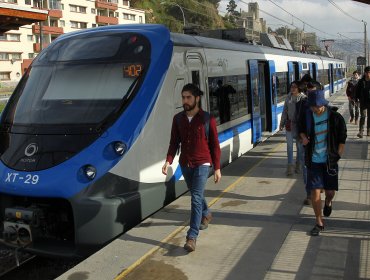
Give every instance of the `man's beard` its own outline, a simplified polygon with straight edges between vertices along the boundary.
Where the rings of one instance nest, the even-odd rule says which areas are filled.
[[[192,105],[184,104],[183,107],[185,111],[189,111],[193,110],[196,106],[196,102],[195,101]]]

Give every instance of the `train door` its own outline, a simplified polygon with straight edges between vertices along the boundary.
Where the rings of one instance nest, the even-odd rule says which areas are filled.
[[[261,132],[266,131],[267,124],[266,121],[266,111],[267,113],[266,106],[266,98],[265,94],[266,90],[265,76],[266,78],[265,72],[264,63],[258,62],[258,85],[259,101],[260,105],[259,107],[260,111],[261,123]]]
[[[328,73],[329,89],[329,93],[331,96],[334,92],[334,88],[333,73],[334,75],[333,70],[333,65],[331,62],[329,65]]]
[[[205,75],[205,69],[203,56],[199,53],[195,52],[187,52],[186,55],[186,63],[188,70],[188,79],[189,83],[192,83],[198,86],[203,92],[204,93],[201,99],[201,108],[206,111],[208,111],[208,101],[207,97],[208,95],[206,94],[207,90]]]
[[[261,125],[261,121],[260,102],[259,84],[258,75],[258,61],[256,60],[249,60],[248,64],[249,64],[250,91],[252,112],[252,143],[256,143],[261,141],[262,137]]]
[[[338,91],[338,66],[337,64],[333,64],[333,86],[334,90],[333,91],[334,93]]]
[[[303,76],[304,75],[303,70],[303,66],[301,62],[297,62],[297,66],[295,70],[296,72],[298,71],[295,76],[296,76],[296,80],[300,80]]]
[[[317,63],[309,63],[309,69],[311,77],[315,80],[318,81],[318,72]]]
[[[300,73],[299,66],[298,62],[288,62],[288,85],[295,80],[299,80],[300,78]]]
[[[269,102],[266,102],[266,107],[272,108],[271,109],[267,111],[267,116],[269,120],[267,130],[271,132],[276,130],[278,128],[277,107],[277,93],[276,74],[275,65],[274,61],[268,61],[268,70],[269,76],[268,74],[269,80],[267,82],[269,89],[266,94],[266,100]]]
[[[335,81],[336,87],[336,91],[339,91],[341,87],[341,77],[340,64],[336,64],[335,72],[336,74],[334,79]]]
[[[256,144],[262,140],[262,132],[267,131],[271,131],[272,127],[272,105],[271,92],[273,87],[270,83],[271,78],[275,73],[275,69],[273,61],[271,65],[273,65],[271,72],[270,70],[270,62],[253,60],[248,60],[249,72],[249,78],[250,90],[252,113],[252,143]],[[276,89],[275,85],[274,92]]]

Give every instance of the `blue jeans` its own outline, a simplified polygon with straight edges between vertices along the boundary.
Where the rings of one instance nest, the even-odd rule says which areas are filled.
[[[206,184],[208,178],[210,166],[202,165],[194,168],[183,166],[181,166],[182,173],[186,182],[188,188],[189,188],[191,196],[191,209],[190,228],[187,233],[187,238],[196,239],[198,235],[202,217],[209,215],[209,209],[204,197],[205,184]]]
[[[305,185],[306,193],[309,196],[311,192],[310,188],[308,188],[307,183],[307,170],[305,165],[304,154],[304,148],[302,144],[299,140],[299,139],[294,138],[292,132],[290,131],[286,131],[287,150],[288,164],[293,164],[293,143],[295,140],[296,146],[296,151],[297,149],[296,156],[296,162],[299,162],[302,168],[303,180]]]
[[[287,150],[288,164],[293,164],[293,144],[294,140],[296,143],[296,147],[297,151],[296,156],[296,162],[302,163],[301,164],[303,167],[304,163],[304,150],[303,146],[299,140],[294,138],[291,131],[286,131]]]

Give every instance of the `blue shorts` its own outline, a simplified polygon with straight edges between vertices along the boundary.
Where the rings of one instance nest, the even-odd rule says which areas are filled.
[[[333,190],[338,191],[338,165],[336,164],[329,169],[326,163],[314,163],[313,161],[310,168],[307,168],[307,187],[311,189],[320,189],[322,188],[326,190]]]

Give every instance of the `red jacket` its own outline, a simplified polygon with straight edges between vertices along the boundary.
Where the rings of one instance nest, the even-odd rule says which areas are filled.
[[[172,163],[179,146],[179,142],[181,142],[181,152],[179,161],[181,166],[196,167],[208,163],[212,164],[215,170],[220,169],[220,160],[221,152],[218,137],[215,118],[212,116],[210,117],[208,143],[207,140],[204,122],[203,110],[201,108],[198,113],[193,118],[190,123],[185,112],[180,112],[179,124],[176,122],[176,114],[173,119],[171,133],[171,138],[166,160],[171,164]]]

